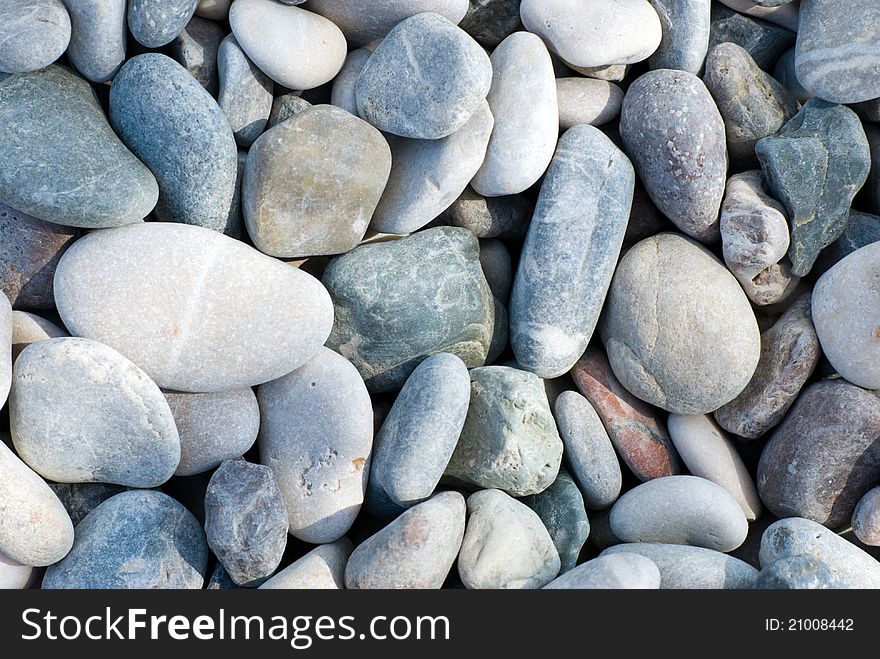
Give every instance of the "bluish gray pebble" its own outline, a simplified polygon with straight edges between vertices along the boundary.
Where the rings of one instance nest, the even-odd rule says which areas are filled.
[[[129,30],[136,41],[148,48],[158,48],[171,42],[186,26],[193,15],[198,4],[198,0],[129,0],[127,18]]]
[[[285,121],[312,107],[311,103],[294,93],[289,93],[277,97],[274,99],[266,128],[268,130]]]
[[[234,36],[230,34],[220,43],[217,57],[219,81],[218,104],[226,116],[238,144],[244,147],[250,146],[266,128],[273,105],[273,82],[249,60],[236,41]]]
[[[663,34],[659,47],[649,58],[650,69],[676,69],[686,71],[695,75],[700,73],[708,49],[710,29],[710,14],[711,0],[649,0],[660,18]]]
[[[129,489],[128,487],[109,483],[49,483],[49,486],[60,500],[67,511],[74,526],[78,525],[81,520],[99,505],[113,496]]]
[[[659,589],[661,581],[659,568],[647,557],[634,553],[619,553],[600,556],[584,563],[561,575],[545,586],[544,589]]]
[[[845,588],[845,584],[829,566],[817,559],[810,556],[798,555],[783,557],[762,569],[755,585],[755,589],[840,589]]]
[[[709,48],[725,42],[732,42],[744,48],[762,69],[767,70],[771,69],[786,50],[795,44],[796,34],[785,28],[760,19],[749,17],[717,4],[712,7]]]
[[[67,54],[69,60],[84,77],[94,82],[105,82],[112,79],[125,60],[128,33],[126,23],[126,0],[62,0],[70,16],[72,32]]]
[[[16,73],[34,71],[47,66],[56,60],[65,52],[71,37],[71,22],[69,14],[60,0],[5,0],[0,6],[0,73]]]
[[[541,493],[527,497],[523,500],[540,518],[549,533],[560,558],[560,572],[564,573],[574,568],[583,547],[590,533],[590,523],[585,509],[583,497],[574,481],[567,473],[561,471],[552,485]]]
[[[218,53],[220,45],[224,38],[224,30],[218,23],[198,17],[193,17],[184,29],[169,45],[171,56],[179,63],[215,98],[218,93]]]

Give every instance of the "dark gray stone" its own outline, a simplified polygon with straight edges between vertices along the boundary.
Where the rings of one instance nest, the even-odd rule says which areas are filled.
[[[468,187],[450,207],[444,221],[452,226],[466,228],[480,238],[499,238],[504,240],[521,241],[527,232],[532,215],[533,209],[527,198],[522,195],[514,195],[499,197],[484,197]]]
[[[216,97],[218,93],[218,53],[221,42],[224,38],[223,28],[216,22],[197,17],[193,17],[186,26],[184,30],[174,38],[169,47],[172,57],[186,69],[212,96]]]
[[[495,299],[504,306],[509,300],[513,277],[512,266],[510,254],[504,243],[497,239],[480,239],[480,260],[482,269]],[[488,359],[489,363],[494,360]]]
[[[761,571],[754,587],[758,589],[841,589],[846,587],[844,583],[828,565],[810,556],[796,555],[781,558],[765,567]]]
[[[193,15],[199,0],[129,0],[127,14],[128,27],[133,37],[142,45],[148,48],[158,48],[169,43],[183,31]]]
[[[60,0],[6,0],[0,7],[0,73],[16,73],[34,71],[47,66],[56,60],[65,52],[71,37],[71,21],[68,13]]]
[[[232,580],[222,563],[218,562],[205,588],[208,590],[223,590],[238,589],[243,588]]]
[[[469,34],[484,47],[493,48],[515,31],[522,29],[519,12],[521,0],[470,0],[467,13],[458,26]]]
[[[708,50],[710,27],[710,16],[711,0],[649,0],[660,18],[663,31],[663,36],[659,47],[649,59],[650,69],[676,69],[686,71],[695,75],[699,74]]]
[[[813,94],[804,88],[796,77],[795,66],[795,48],[791,48],[784,53],[778,60],[773,70],[773,77],[788,90],[800,103],[804,103],[808,100],[813,97]]]
[[[590,532],[590,525],[584,504],[584,500],[576,484],[568,474],[561,471],[553,484],[541,493],[527,497],[522,501],[538,515],[549,533],[560,559],[560,572],[564,573],[575,567],[582,548]]]
[[[827,271],[845,257],[860,248],[880,240],[880,216],[856,211],[851,209],[848,221],[841,236],[821,252],[813,269],[814,273],[821,274]]]
[[[219,45],[217,57],[219,81],[218,104],[226,116],[238,144],[244,147],[250,146],[262,133],[266,127],[273,107],[273,84],[270,78],[260,71],[247,57],[234,38],[230,33]]]
[[[312,107],[311,103],[301,97],[295,93],[288,93],[274,98],[266,129],[266,131]]]
[[[48,483],[50,487],[63,504],[69,515],[72,522],[75,526],[100,504],[115,495],[128,490],[128,487],[109,483]]]
[[[786,50],[795,44],[796,34],[790,30],[763,20],[748,17],[716,4],[712,7],[709,48],[725,42],[731,42],[745,48],[761,69],[769,70]]]
[[[600,556],[635,553],[650,559],[658,568],[661,576],[660,589],[748,589],[753,587],[758,576],[758,570],[743,561],[723,553],[700,547],[680,545],[637,543],[627,543],[614,546],[604,550]]]
[[[70,15],[72,30],[71,40],[67,52],[68,59],[85,78],[98,83],[110,81],[125,61],[128,31],[126,25],[126,0],[62,0]]]

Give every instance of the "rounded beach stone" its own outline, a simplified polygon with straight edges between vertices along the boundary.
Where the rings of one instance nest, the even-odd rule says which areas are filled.
[[[841,379],[813,383],[804,389],[763,450],[758,467],[758,488],[762,501],[777,517],[802,517],[813,520],[830,528],[835,528],[848,522],[858,501],[880,478],[880,398]]]
[[[708,49],[710,30],[710,16],[711,0],[649,0],[659,16],[662,27],[662,37],[659,47],[649,59],[650,69],[676,69],[699,75]]]
[[[216,21],[223,21],[227,19],[229,10],[232,0],[199,0],[195,13],[200,16]]]
[[[236,584],[246,585],[261,581],[272,574],[279,565],[287,543],[289,521],[282,494],[272,470],[266,466],[248,463],[242,460],[226,460],[212,475],[205,494],[205,529],[208,545]]]
[[[777,61],[772,73],[774,78],[786,88],[800,103],[804,103],[808,100],[813,97],[812,93],[804,88],[798,80],[796,76],[795,66],[795,48],[791,48],[781,55]]]
[[[316,544],[336,541],[347,532],[357,515],[363,502],[373,437],[373,418],[370,398],[358,372],[345,358],[326,348],[321,348],[307,363],[281,378],[259,386],[257,394],[261,415],[259,439],[261,461],[272,469],[279,483],[290,518],[290,534],[302,540]]]
[[[849,219],[843,232],[839,238],[820,253],[813,271],[820,275],[823,274],[845,257],[860,248],[880,240],[880,216],[872,214],[859,212],[851,209]]]
[[[538,515],[551,537],[560,559],[560,571],[564,573],[575,567],[582,548],[590,532],[590,526],[584,504],[584,500],[576,484],[567,473],[561,471],[552,485],[542,492],[525,498],[523,502]]]
[[[880,243],[873,243],[859,249],[844,258],[821,277],[816,284],[812,297],[813,321],[825,355],[839,374],[854,384],[869,389],[880,389],[880,329],[877,325],[877,317],[880,312]]]
[[[507,303],[512,285],[513,276],[511,259],[509,251],[503,242],[497,239],[480,239],[480,258],[481,266],[493,295],[502,306]],[[487,358],[488,362],[495,361]],[[500,324],[496,319],[496,324]],[[507,341],[505,337],[505,346]]]
[[[16,73],[34,71],[47,66],[60,57],[66,50],[71,37],[71,22],[69,14],[60,0],[6,0],[0,7],[0,73]]]
[[[285,121],[311,108],[312,104],[294,93],[290,93],[279,96],[274,99],[266,128],[268,130]]]
[[[557,576],[561,566],[559,555],[547,530],[538,515],[527,506],[497,489],[486,489],[471,495],[467,500],[468,520],[458,559],[458,572],[463,584],[470,589],[532,589],[541,588]]]
[[[271,0],[236,0],[229,12],[229,23],[240,46],[257,67],[276,82],[290,89],[301,90],[312,89],[332,80],[340,70],[345,60],[347,49],[345,37],[334,23],[319,15],[294,6],[285,6]]]
[[[620,134],[629,155],[652,201],[682,231],[702,241],[713,241],[718,235],[718,215],[726,184],[727,162],[724,122],[712,97],[700,79],[685,71],[657,70],[642,75],[629,88],[623,100],[620,123]]]
[[[484,100],[463,126],[448,137],[435,140],[420,140],[389,136],[391,151],[391,170],[384,191],[372,217],[370,227],[377,232],[392,234],[408,234],[428,224],[450,206],[464,190],[483,162],[495,122],[488,105]],[[364,169],[375,170],[377,160],[372,157]]]
[[[520,0],[470,0],[466,15],[458,25],[486,48],[494,48],[507,37],[522,27],[520,19]]]
[[[104,483],[50,483],[49,486],[62,503],[69,515],[74,527],[100,504],[115,495],[130,489],[126,486]]]
[[[234,137],[225,116],[215,101],[183,67],[173,60],[159,53],[147,53],[128,60],[114,79],[110,94],[110,116],[114,129],[126,144],[152,171],[159,183],[159,200],[154,212],[161,221],[186,223],[224,232],[228,227],[235,189],[237,153]]]
[[[446,469],[446,476],[479,488],[497,488],[515,496],[525,496],[541,492],[551,485],[558,474],[563,448],[542,382],[537,376],[526,371],[504,366],[488,366],[470,370],[471,386],[470,405],[459,441]]]
[[[566,131],[577,124],[588,124],[594,126],[600,126],[609,122],[616,118],[620,111],[624,95],[620,87],[610,82],[590,78],[571,77],[556,79],[557,101],[559,116],[559,130]]]
[[[438,139],[452,134],[464,125],[488,94],[492,79],[492,65],[487,54],[472,38],[444,17],[427,11],[403,20],[388,34],[364,66],[356,84],[356,98],[359,115],[381,130],[405,137],[421,139]]]
[[[753,311],[737,281],[709,251],[681,235],[663,233],[638,243],[622,258],[615,273],[607,299],[601,331],[613,372],[626,388],[641,399],[677,414],[704,414],[715,410],[735,398],[749,382],[758,363],[760,352],[760,335]],[[710,286],[714,295],[710,299],[701,293]]]
[[[333,80],[331,94],[330,103],[347,111],[357,116],[356,84],[361,72],[367,61],[373,53],[365,48],[359,48],[349,52],[341,69]]]
[[[142,370],[111,348],[97,342],[79,338],[58,338],[32,344],[17,358],[10,398],[10,430],[17,452],[29,466],[46,478],[58,482],[104,482],[137,487],[155,487],[165,482],[175,473],[180,457],[180,443],[171,410],[158,388]]]
[[[344,537],[335,542],[318,546],[276,574],[259,586],[259,589],[343,589],[345,585],[344,573],[347,562],[353,550],[352,542],[348,538]]]
[[[660,587],[661,577],[658,567],[648,558],[637,554],[618,553],[598,557],[584,563],[569,571],[564,573],[546,585],[543,589],[656,589]]]
[[[138,222],[154,208],[159,193],[155,177],[123,144],[112,130],[96,97],[88,83],[63,67],[51,66],[36,72],[10,76],[0,82],[0,141],[4,146],[4,156],[0,161],[0,200],[18,210],[43,220],[70,226],[105,228]]]
[[[238,144],[245,147],[250,146],[260,135],[266,127],[273,106],[273,82],[250,61],[236,41],[234,35],[229,34],[220,44],[218,52],[219,93],[217,102],[226,116]]]
[[[768,567],[784,557],[804,556],[813,558],[825,564],[837,577],[842,583],[844,588],[861,589],[873,589],[880,588],[880,562],[854,544],[821,525],[810,520],[797,517],[792,517],[775,522],[767,529],[762,537],[760,551],[760,562],[762,567]]]
[[[858,540],[869,546],[880,546],[880,487],[875,487],[864,495],[860,500],[853,513],[851,522],[853,532]]]
[[[243,388],[224,392],[206,393],[185,393],[165,392],[164,396],[169,405],[179,434],[181,451],[180,462],[175,472],[175,476],[187,476],[207,471],[220,465],[223,461],[236,458],[247,452],[256,441],[260,424],[259,406],[251,388]]]
[[[128,27],[134,39],[147,48],[158,48],[169,43],[182,32],[194,14],[199,0],[129,0],[127,14]]]
[[[491,55],[492,72],[491,85],[487,98],[495,123],[484,161],[471,182],[472,189],[485,196],[500,196],[521,193],[535,184],[547,168],[553,155],[559,131],[559,115],[553,67],[549,53],[539,37],[528,32],[517,32],[506,38]]]
[[[593,334],[619,255],[630,213],[635,176],[630,160],[599,130],[591,126],[581,125],[568,130],[562,137],[544,180],[523,247],[510,298],[510,342],[519,363],[543,378],[557,377],[569,371],[583,353]]]
[[[797,5],[787,6],[793,0],[719,0],[725,5],[744,15],[763,19],[792,31],[798,31],[799,8]]]
[[[64,329],[41,317],[31,313],[16,310],[12,312],[12,332],[11,336],[12,348],[12,363],[29,344],[54,338],[66,337],[70,335]],[[0,307],[4,303],[0,299]],[[0,384],[0,392],[4,388]],[[11,384],[11,378],[6,382]]]
[[[311,108],[280,124],[261,136],[250,149],[244,173],[242,192],[245,223],[255,246],[263,252],[272,256],[287,258],[344,253],[354,248],[363,237],[386,183],[391,167],[391,152],[383,136],[366,122],[334,106],[322,105]]]
[[[326,344],[353,362],[372,391],[388,391],[400,388],[409,375],[426,356],[439,352],[449,352],[461,358],[469,368],[483,365],[486,359],[494,328],[494,301],[479,262],[478,238],[464,228],[436,227],[394,241],[365,244],[344,255],[334,258],[323,273],[323,281],[333,299],[335,313],[333,330]],[[397,338],[389,343],[388,336]]]
[[[376,437],[370,472],[371,486],[380,488],[397,506],[408,507],[427,499],[434,491],[458,442],[468,409],[470,394],[470,378],[466,367],[459,357],[447,353],[442,353],[426,358],[411,374],[402,388]]]
[[[169,45],[169,51],[172,57],[186,69],[212,96],[217,97],[218,91],[218,52],[225,35],[222,26],[212,21],[197,17],[193,17],[186,26]]]
[[[125,60],[127,41],[126,12],[126,0],[62,0],[70,16],[71,26],[71,38],[67,53],[68,59],[85,78],[98,83],[106,82],[112,79]]]
[[[27,589],[37,578],[39,572],[31,566],[21,564],[11,559],[0,552],[0,590],[10,590]]]
[[[752,18],[731,10],[717,3],[712,3],[709,48],[725,42],[735,43],[745,48],[760,67],[765,70],[770,70],[784,52],[795,44],[796,35],[793,31],[760,19]]]
[[[761,515],[762,505],[753,479],[732,442],[715,423],[711,416],[703,415],[686,416],[671,414],[667,422],[671,438],[678,452],[691,474],[709,480],[725,489],[739,504],[748,521],[753,521]]]
[[[540,36],[557,55],[567,63],[580,67],[596,67],[614,64],[631,64],[648,58],[660,46],[662,34],[661,22],[655,10],[647,0],[595,0],[585,3],[580,0],[523,0],[520,7],[521,18],[526,29]]]
[[[812,557],[798,555],[783,557],[763,568],[754,587],[758,589],[840,589],[846,587],[844,583],[828,565]]]
[[[527,198],[522,195],[514,195],[502,197],[483,197],[468,187],[449,208],[446,222],[450,225],[468,229],[479,238],[496,238],[519,241],[525,236],[533,213],[533,209]]]
[[[300,366],[316,353],[329,334],[333,316],[331,301],[321,283],[300,270],[265,256],[245,244],[213,231],[183,224],[148,223],[88,234],[64,254],[55,275],[55,295],[59,314],[72,334],[103,342],[122,353],[147,372],[160,387],[178,391],[201,392],[225,391],[270,381]]]
[[[442,492],[406,511],[385,527],[356,547],[349,559],[345,569],[345,586],[350,589],[440,589],[458,555],[465,529],[465,501],[461,494],[454,492]]]
[[[69,554],[46,571],[42,586],[46,589],[202,589],[207,566],[208,550],[204,532],[195,517],[177,501],[156,490],[133,490],[118,494],[99,505],[77,526],[75,542]]]
[[[759,575],[757,570],[746,562],[723,553],[701,547],[669,544],[627,543],[606,548],[599,557],[634,553],[648,558],[658,567],[661,579],[660,589],[752,589]]]

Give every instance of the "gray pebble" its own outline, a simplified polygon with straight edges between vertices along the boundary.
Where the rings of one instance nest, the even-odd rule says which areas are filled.
[[[128,27],[133,37],[142,45],[148,48],[158,48],[170,43],[183,31],[193,15],[198,4],[198,0],[129,0],[127,17]]]
[[[725,5],[746,16],[760,18],[795,32],[798,31],[799,5],[785,6],[793,0],[719,0]]]
[[[372,52],[365,48],[359,48],[349,52],[343,65],[337,76],[333,79],[330,103],[347,111],[356,116],[358,113],[357,109],[356,88],[357,80]]]
[[[662,26],[663,36],[659,47],[649,59],[650,69],[676,69],[686,71],[695,75],[700,73],[708,49],[710,29],[710,14],[711,0],[649,0],[657,12]]]
[[[31,313],[15,310],[12,314],[12,358],[13,364],[20,353],[30,344],[39,341],[69,336],[66,330],[43,318]],[[11,382],[11,378],[7,383]]]
[[[294,93],[289,93],[277,97],[274,99],[266,128],[268,130],[281,123],[296,116],[312,107],[311,103]]]
[[[13,310],[6,295],[0,294],[0,409],[5,405],[12,384],[13,346]]]
[[[486,364],[492,364],[499,358],[506,349],[509,341],[509,316],[505,304],[493,296],[493,303],[495,316],[494,321],[492,338],[489,347],[487,351]]]
[[[479,238],[499,238],[503,240],[521,241],[526,234],[532,215],[533,209],[527,198],[521,195],[513,195],[501,197],[483,197],[468,186],[449,208],[446,221],[450,225],[468,229]]]
[[[470,0],[467,13],[458,25],[486,48],[494,48],[507,37],[522,27],[520,20],[520,0]]]
[[[838,589],[845,588],[845,584],[828,565],[817,559],[809,556],[796,555],[783,557],[763,568],[755,585],[755,589]]]
[[[116,494],[126,491],[131,488],[120,485],[105,483],[49,483],[49,486],[62,503],[67,511],[74,526],[78,525],[86,516],[99,505]]]
[[[589,78],[571,77],[556,79],[557,99],[559,118],[559,129],[563,132],[579,124],[588,124],[594,126],[600,126],[613,120],[619,115],[624,95],[620,87],[610,82]]]
[[[851,209],[849,219],[843,232],[839,238],[820,253],[813,271],[819,274],[823,274],[845,257],[860,248],[880,240],[880,216],[861,212]]]
[[[193,17],[182,32],[171,42],[169,49],[172,57],[186,69],[212,96],[216,97],[218,92],[218,53],[220,45],[224,38],[223,28],[218,23],[197,17]]]
[[[584,504],[584,500],[576,484],[567,473],[561,471],[552,485],[542,492],[525,498],[523,502],[537,514],[549,533],[560,559],[560,571],[564,573],[575,567],[582,548],[590,532],[590,526]]]
[[[546,589],[656,589],[660,587],[661,577],[658,567],[650,559],[638,554],[617,553],[598,557],[584,563],[558,577],[544,587]]]
[[[207,590],[231,590],[244,588],[234,582],[222,564],[218,560],[205,588]]]
[[[496,300],[503,304],[507,303],[510,293],[513,277],[511,258],[506,246],[499,239],[480,239],[480,263],[488,284]],[[493,362],[489,358],[487,362]]]
[[[765,70],[772,68],[782,54],[795,43],[796,34],[790,30],[763,20],[749,17],[714,3],[711,13],[709,49],[721,43],[732,42],[746,49],[758,65]]]
[[[0,553],[0,590],[22,590],[27,589],[33,586],[39,577],[41,571],[31,566],[23,565]]]
[[[857,538],[866,545],[873,546],[880,546],[880,487],[876,487],[867,492],[860,500],[855,509],[852,516],[852,530]]]
[[[285,568],[279,571],[258,588],[262,589],[343,589],[345,586],[344,569],[353,550],[352,542],[348,538],[344,537],[335,542],[318,546]]]
[[[796,75],[795,66],[795,48],[791,48],[779,57],[773,70],[773,77],[781,84],[802,104],[814,96],[813,94],[802,86]]]
[[[126,10],[126,0],[62,0],[70,16],[72,31],[70,43],[67,52],[68,59],[85,78],[99,83],[111,80],[125,61],[127,41]]]
[[[6,0],[0,7],[0,73],[16,73],[34,71],[47,66],[59,58],[66,50],[71,37],[71,22],[69,14],[60,0]]]
[[[260,71],[247,57],[241,49],[233,35],[228,35],[219,45],[217,58],[219,81],[218,104],[226,116],[238,144],[244,147],[250,146],[260,135],[266,127],[273,106],[273,84],[270,78]]]

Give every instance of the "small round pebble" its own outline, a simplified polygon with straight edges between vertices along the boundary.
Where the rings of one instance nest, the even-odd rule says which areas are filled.
[[[754,587],[758,589],[836,589],[845,588],[843,581],[825,564],[821,561],[809,556],[797,555],[784,557],[770,564],[762,569]]]
[[[590,532],[590,526],[584,504],[584,500],[576,484],[567,473],[561,471],[552,485],[541,493],[524,498],[522,501],[538,515],[551,537],[560,559],[560,571],[564,573],[574,568]]]
[[[158,48],[170,43],[183,31],[195,12],[199,0],[129,0],[127,17],[128,27],[133,37],[142,45],[148,48]]]
[[[335,542],[318,546],[276,574],[259,586],[259,589],[343,589],[345,585],[345,568],[353,549],[351,541],[344,537]]]
[[[27,589],[37,578],[39,572],[31,566],[21,564],[11,559],[0,551],[0,590],[12,590]]]
[[[66,337],[70,335],[65,330],[54,323],[40,316],[27,312],[14,310],[12,314],[12,358],[13,364],[21,352],[29,345],[36,342],[56,338]],[[2,306],[2,300],[0,300],[0,306]]]
[[[125,61],[128,33],[126,23],[126,0],[63,0],[70,17],[72,34],[67,53],[69,61],[86,78],[94,82],[100,83],[110,81]]]
[[[17,73],[37,70],[47,66],[59,58],[66,50],[71,37],[71,22],[69,14],[60,0],[5,0],[0,6],[0,73]]]
[[[613,120],[619,115],[624,95],[620,87],[611,82],[588,78],[571,77],[556,79],[557,99],[559,115],[559,129],[563,132],[576,125],[587,124],[594,126],[601,126]]]
[[[852,518],[852,530],[856,537],[867,546],[880,546],[880,487],[875,487],[862,497],[854,510]]]
[[[543,589],[659,589],[661,581],[661,576],[657,565],[647,557],[637,554],[619,553],[600,556],[588,561],[561,575],[546,585]]]

